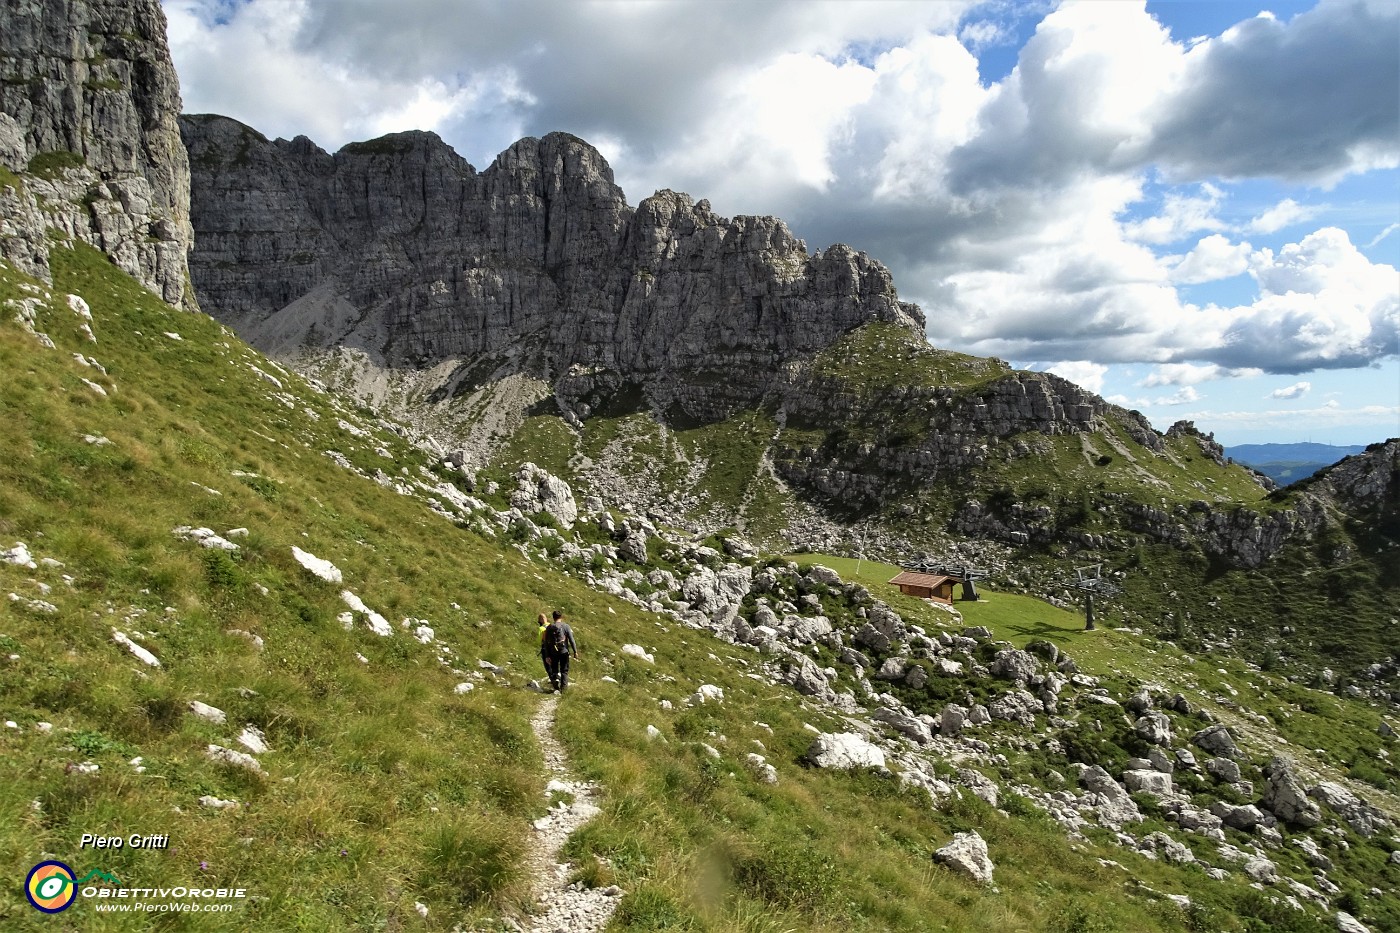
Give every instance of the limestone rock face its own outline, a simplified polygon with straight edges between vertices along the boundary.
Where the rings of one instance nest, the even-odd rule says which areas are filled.
[[[1170,775],[1156,770],[1130,770],[1124,773],[1124,785],[1129,792],[1143,792],[1158,796],[1170,795],[1173,790],[1173,783]]]
[[[806,754],[806,758],[816,767],[844,769],[867,767],[885,768],[885,757],[884,752],[855,733],[824,733],[815,737]]]
[[[515,475],[518,487],[511,497],[511,505],[525,513],[546,512],[556,519],[564,528],[571,528],[578,516],[578,509],[569,484],[528,461],[520,466]]]
[[[1171,722],[1164,714],[1156,712],[1150,712],[1138,719],[1134,725],[1135,732],[1146,741],[1158,746],[1169,746],[1172,741],[1172,733]]]
[[[935,861],[968,875],[981,884],[990,884],[993,880],[994,865],[990,859],[985,841],[975,832],[956,833],[951,842],[935,851],[933,857]]]
[[[1140,821],[1142,817],[1136,804],[1125,789],[1115,781],[1109,773],[1100,766],[1096,765],[1085,770],[1079,781],[1090,793],[1089,802],[1097,808],[1102,822],[1112,828],[1120,828],[1124,823]]]
[[[1339,815],[1360,835],[1369,838],[1383,830],[1389,828],[1390,824],[1383,811],[1361,799],[1345,788],[1333,782],[1324,781],[1308,790],[1308,796],[1325,804]]]
[[[1232,759],[1241,758],[1242,754],[1234,741],[1233,737],[1226,726],[1218,724],[1196,732],[1192,737],[1192,743],[1204,750],[1220,758]]]
[[[400,133],[326,153],[305,137],[272,141],[234,120],[207,115],[182,117],[181,127],[195,172],[193,210],[199,240],[190,273],[209,310],[266,352],[283,355],[344,345],[362,351],[376,365],[392,370],[450,366],[487,355],[515,353],[524,344],[540,372],[561,376],[558,399],[569,412],[586,417],[591,394],[616,374],[647,379],[663,373],[724,371],[722,380],[691,379],[673,387],[673,402],[695,415],[708,416],[761,395],[781,360],[827,346],[836,337],[867,321],[889,321],[921,332],[922,314],[898,299],[886,268],[843,245],[812,256],[779,219],[768,217],[722,218],[684,194],[663,189],[632,208],[597,149],[566,133],[521,139],[480,173],[431,132]]]
[[[1268,767],[1269,783],[1263,799],[1263,806],[1284,822],[1306,827],[1317,826],[1321,821],[1321,812],[1318,804],[1308,797],[1299,779],[1294,773],[1291,763],[1286,758],[1274,757]]]
[[[889,725],[902,734],[921,745],[929,744],[932,740],[932,733],[929,725],[918,718],[893,709],[881,707],[872,715],[872,719]]]
[[[989,668],[992,675],[1014,681],[1019,687],[1026,684],[1038,673],[1038,665],[1035,657],[1024,651],[1013,649],[1005,649],[998,652]]]
[[[13,122],[0,121],[0,162],[16,173],[28,171],[24,195],[43,195],[46,210],[37,233],[51,225],[106,252],[116,264],[170,303],[194,308],[194,295],[186,293],[187,255],[193,239],[189,213],[190,181],[188,159],[176,125],[181,106],[178,82],[166,43],[166,21],[159,0],[48,0],[0,4],[0,27],[6,54],[0,58],[0,112]],[[0,232],[4,256],[27,271],[47,276],[47,242],[28,225]],[[8,224],[17,216],[4,204]]]

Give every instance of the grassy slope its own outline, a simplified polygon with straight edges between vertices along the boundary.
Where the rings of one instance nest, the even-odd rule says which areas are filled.
[[[64,918],[86,929],[362,929],[441,929],[519,906],[528,821],[544,809],[542,763],[526,721],[537,697],[518,687],[536,672],[527,620],[540,608],[560,605],[576,619],[585,650],[577,688],[561,709],[561,736],[581,770],[605,785],[605,813],[570,843],[585,880],[616,880],[629,891],[615,925],[638,930],[1243,930],[1276,913],[1275,929],[1310,929],[1306,916],[1256,903],[1243,885],[1207,886],[1193,870],[1161,865],[1095,842],[1069,846],[1061,830],[1029,811],[1008,819],[970,797],[937,811],[882,777],[809,772],[797,763],[810,738],[804,723],[839,730],[841,722],[742,672],[759,660],[605,597],[337,466],[321,452],[334,448],[366,470],[417,474],[418,452],[279,372],[208,319],[167,309],[89,250],[55,251],[56,282],[41,324],[60,346],[47,352],[8,321],[0,325],[0,402],[8,439],[0,465],[0,545],[22,541],[63,568],[0,566],[3,591],[54,602],[56,615],[0,601],[0,712],[20,726],[0,733],[0,859],[12,879],[46,856],[114,873],[129,885],[189,880],[246,887],[257,899],[230,915],[105,915],[80,902]],[[341,587],[315,580],[291,559],[293,544],[337,563],[348,587],[396,625],[391,639],[339,624]],[[999,887],[985,890],[930,864],[930,853],[956,831],[975,828],[990,842]],[[206,743],[228,745],[245,722],[263,728],[271,745],[262,779],[203,758]],[[79,833],[170,833],[168,851],[79,852]],[[250,529],[232,557],[177,540],[169,530],[181,524]],[[12,886],[0,896],[0,924],[7,929],[53,929]],[[397,625],[404,618],[428,620],[459,674]],[[87,344],[62,300],[73,292],[92,304],[99,343]],[[781,776],[777,787],[760,784],[743,765],[756,739]],[[161,657],[161,669],[146,668],[109,639],[115,625]],[[481,657],[506,669],[464,697],[453,693]],[[703,681],[724,686],[725,703],[687,710],[679,702]],[[213,725],[185,712],[194,698],[228,711],[228,725]],[[0,300],[20,296],[24,278],[0,266]],[[1185,914],[1152,892],[1193,893],[1201,906]],[[657,650],[655,667],[617,653],[625,641]],[[242,801],[236,811],[202,809],[201,794]],[[99,359],[109,375],[78,365],[72,352]],[[244,629],[266,640],[261,652],[228,629]],[[252,364],[288,382],[282,392],[250,369]],[[358,439],[336,425],[343,418],[372,432]],[[662,730],[666,744],[646,742],[648,722]],[[68,767],[89,760],[102,767],[92,775]],[[107,436],[111,446],[89,445],[83,434]]]

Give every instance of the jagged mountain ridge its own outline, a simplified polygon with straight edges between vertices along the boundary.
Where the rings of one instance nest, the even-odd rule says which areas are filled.
[[[683,194],[663,190],[633,209],[613,181],[612,169],[592,146],[566,133],[522,139],[479,173],[434,134],[413,131],[349,145],[331,156],[305,138],[271,141],[235,120],[209,115],[182,117],[181,126],[198,180],[192,197],[200,241],[191,277],[215,313],[265,350],[284,356],[347,347],[363,353],[373,369],[418,370],[447,365],[433,389],[440,395],[457,393],[467,371],[483,356],[532,350],[518,367],[549,380],[578,365],[650,377],[728,367],[719,407],[753,402],[781,361],[822,347],[860,323],[885,320],[917,331],[923,320],[917,308],[899,301],[886,268],[868,257],[840,245],[812,257],[781,221],[764,217],[723,218]]]

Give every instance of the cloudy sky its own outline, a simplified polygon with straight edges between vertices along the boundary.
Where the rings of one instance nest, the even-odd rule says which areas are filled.
[[[722,214],[778,214],[815,250],[839,241],[868,252],[891,267],[902,296],[924,307],[933,344],[1057,372],[1147,415],[1160,430],[1185,417],[1224,442],[1368,443],[1400,434],[1400,7],[1394,0],[1096,0],[1056,3],[1037,0],[741,0],[163,0],[187,111],[229,114],[273,136],[307,135],[327,149],[400,129],[433,129],[478,168],[519,137],[566,129],[602,150],[632,204],[667,186],[709,199]]]

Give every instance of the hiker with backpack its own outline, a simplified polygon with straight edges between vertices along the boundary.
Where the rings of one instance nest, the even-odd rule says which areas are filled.
[[[570,663],[570,658],[578,658],[577,648],[571,628],[563,619],[563,613],[555,609],[552,615],[552,621],[541,629],[541,653],[553,690],[561,693],[567,688]],[[541,613],[539,621],[544,622],[544,617]]]
[[[549,618],[542,612],[537,616],[539,650],[540,656],[551,684],[555,682],[557,676],[555,672],[554,660],[551,652],[546,650],[545,634],[549,624]]]

